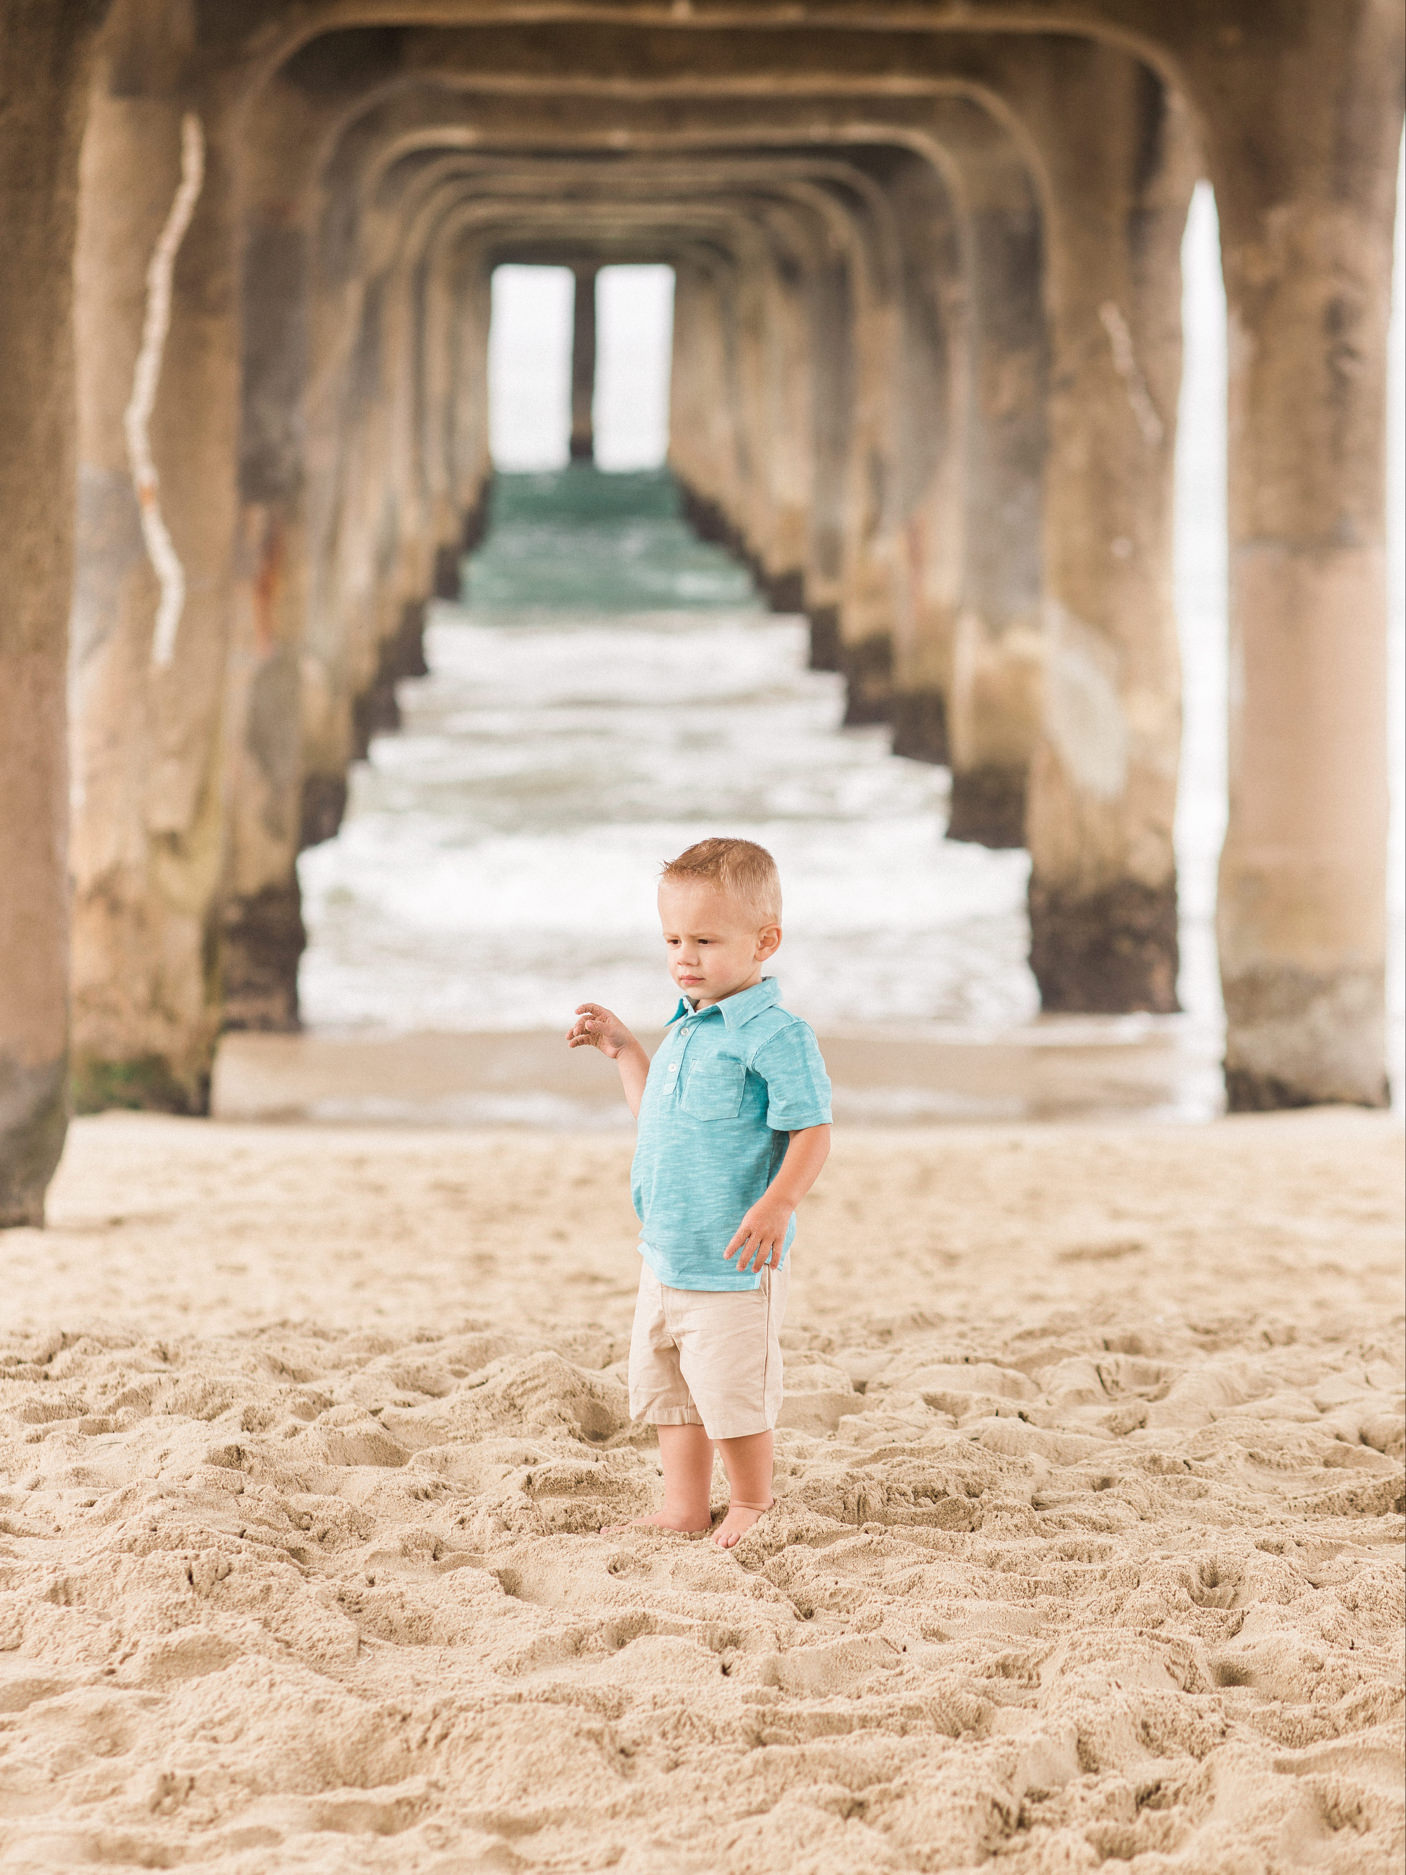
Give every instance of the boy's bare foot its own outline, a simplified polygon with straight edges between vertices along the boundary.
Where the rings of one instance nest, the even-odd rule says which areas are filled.
[[[616,1535],[636,1527],[650,1527],[690,1534],[701,1534],[709,1529],[711,1520],[708,1513],[704,1513],[701,1521],[685,1515],[661,1510],[655,1513],[602,1527],[601,1535]]]
[[[772,1507],[773,1499],[764,1504],[747,1503],[734,1499],[723,1520],[712,1534],[712,1541],[721,1549],[729,1549],[734,1546],[742,1535],[755,1524],[762,1515]]]

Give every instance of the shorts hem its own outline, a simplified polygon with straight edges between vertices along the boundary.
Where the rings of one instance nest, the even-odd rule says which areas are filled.
[[[692,1406],[677,1407],[673,1406],[647,1407],[634,1416],[649,1424],[671,1426],[704,1424],[701,1414]]]
[[[706,1428],[709,1437],[715,1441],[735,1439],[754,1436],[775,1430],[777,1416],[769,1416],[763,1413],[750,1416],[745,1423],[727,1421],[720,1429]]]

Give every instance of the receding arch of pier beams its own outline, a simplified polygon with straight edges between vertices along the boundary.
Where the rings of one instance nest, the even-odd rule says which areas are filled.
[[[959,82],[924,99],[783,97],[759,121],[753,106],[723,96],[631,101],[628,130],[621,130],[618,104],[572,99],[570,120],[556,131],[582,148],[643,149],[713,147],[728,132],[741,143],[804,141],[844,149],[870,144],[908,172],[895,186],[904,191],[905,391],[899,406],[910,431],[899,450],[896,474],[927,484],[926,510],[916,489],[904,491],[903,571],[888,644],[873,659],[856,658],[855,677],[891,672],[895,745],[902,752],[954,763],[953,833],[1006,845],[1022,838],[1025,773],[1038,705],[1039,498],[1044,444],[1044,331],[1040,212],[1026,150],[987,96]],[[499,91],[473,91],[465,83],[451,89],[394,87],[345,132],[344,142],[384,139],[388,151],[420,146],[424,139],[496,151],[514,136],[529,142],[516,106]],[[838,571],[830,592],[813,577],[809,603],[823,663],[841,664]],[[946,719],[958,614],[965,618],[956,683],[963,723],[949,744]],[[975,304],[969,330],[983,392],[968,408],[963,335],[968,295]],[[980,517],[970,564],[962,567],[963,509],[968,500]],[[745,544],[751,516],[735,500],[720,532]]]
[[[288,830],[293,823],[286,807],[270,815],[267,798],[260,804],[261,811],[252,815],[246,808],[260,791],[259,785],[233,790],[236,800],[247,804],[243,816],[236,815],[232,871],[244,891],[226,891],[223,903],[227,965],[241,950],[250,955],[252,967],[241,972],[225,971],[226,1014],[233,1012],[237,1019],[285,1020],[289,1010],[289,985],[302,933],[296,914],[296,896],[290,891],[291,868],[286,868],[283,886],[259,877],[256,867],[252,879],[241,855],[248,847],[269,846],[264,835],[271,823],[276,831],[273,845],[288,845]],[[257,624],[262,610],[264,643],[274,651],[270,669],[262,673],[262,682],[250,689],[254,712],[248,742],[258,760],[249,764],[251,782],[261,785],[266,798],[272,765],[269,750],[285,751],[295,744],[295,732],[274,727],[280,691],[283,694],[283,714],[288,715],[288,663],[275,633],[268,630],[271,553],[261,554],[251,583],[250,604],[243,609]],[[330,763],[315,763],[312,777],[314,800],[334,798],[348,751],[344,742]],[[271,545],[287,558],[287,529],[272,530]],[[843,477],[838,477],[835,508],[842,513],[859,505],[845,502]],[[251,455],[256,464],[278,453],[245,448],[246,465]],[[889,594],[880,590],[877,609],[881,613],[891,608]],[[267,321],[296,332],[298,321]],[[275,239],[273,246],[276,257],[287,246],[286,239]],[[239,839],[239,832],[253,826],[254,838]],[[303,833],[316,815],[302,815]],[[286,400],[265,401],[286,408]],[[379,627],[371,635],[373,641],[382,635]]]
[[[286,868],[283,885],[253,877],[253,889],[241,900],[232,894],[225,898],[226,962],[242,939],[254,953],[252,970],[244,972],[243,982],[250,982],[253,1019],[268,1020],[271,999],[274,1021],[279,1019],[279,1009],[286,1011],[300,933],[296,915],[296,902],[290,892],[291,868]],[[348,639],[363,641],[362,667],[357,680],[366,678],[364,646],[369,639],[373,652],[383,628],[377,623],[370,632],[357,635],[348,629],[347,618],[357,616],[348,594],[341,593],[338,604],[321,609],[323,617],[341,617],[336,636],[338,653],[345,653]],[[270,713],[276,702],[265,683],[253,695],[258,707],[249,741],[261,756],[272,741],[287,744],[293,732],[275,738],[270,735]],[[330,761],[316,765],[312,778],[316,785],[326,773],[330,789],[355,749],[342,734]],[[286,809],[273,817],[279,835],[272,844],[286,846],[290,817]],[[294,319],[270,319],[271,328],[295,331],[299,322]],[[257,447],[245,454],[265,463],[278,452]],[[270,816],[262,815],[252,844],[270,845],[262,836]],[[280,399],[254,399],[270,410],[283,408]],[[266,574],[261,567],[253,582],[257,599]],[[237,975],[233,986],[226,971],[226,995],[242,982]],[[275,389],[281,382],[280,372],[274,369]],[[285,714],[287,707],[287,684],[283,688]],[[281,964],[281,969],[270,969],[271,964]]]
[[[898,570],[904,563],[894,552],[894,530],[884,509],[892,447],[860,445],[851,448],[830,507],[833,513],[861,517],[859,526],[847,529],[846,544],[857,538],[874,542],[873,552],[846,556],[846,563],[834,569],[843,590],[844,605],[828,605],[823,591],[817,594],[817,611],[822,617],[829,611],[840,619],[838,652],[850,675],[852,717],[859,720],[881,716],[890,706],[891,665],[894,617],[901,621],[908,609],[901,600]],[[1050,1000],[1076,1006],[1094,992],[1113,1003],[1146,1002],[1166,1007],[1175,975],[1175,924],[1174,891],[1170,886],[1170,808],[1162,816],[1166,837],[1166,878],[1153,885],[1155,900],[1151,921],[1140,901],[1130,907],[1143,926],[1160,921],[1149,942],[1146,929],[1134,932],[1134,967],[1111,985],[1104,964],[1110,948],[1103,925],[1111,901],[1115,910],[1126,911],[1126,902],[1114,902],[1107,891],[1090,910],[1088,889],[1071,894],[1046,893],[1038,902],[1040,916],[1048,923],[1063,924],[1050,941],[1037,947],[1037,955],[1064,967],[1069,932],[1084,938],[1083,951],[1093,953],[1075,959],[1073,969],[1064,968],[1064,982],[1051,972]],[[854,407],[860,418],[878,421],[873,408],[883,395],[866,392],[866,386],[880,387],[893,376],[891,370],[871,368],[877,353],[852,339],[860,366],[855,378]],[[878,321],[864,317],[853,301],[856,277],[850,281],[849,318],[839,322],[846,335],[869,335],[877,329]],[[829,572],[822,555],[817,555],[816,580],[822,583]],[[969,604],[962,615],[964,624],[971,625],[981,614]],[[971,764],[974,779],[986,780],[979,760]],[[965,643],[980,648],[980,633],[967,633]],[[964,694],[980,696],[980,684],[967,684]],[[1127,942],[1111,946],[1116,955],[1128,951]],[[282,920],[284,928],[297,934],[292,918]],[[999,564],[999,556],[990,556],[987,564]],[[1115,877],[1113,884],[1115,898],[1121,882]],[[1158,955],[1158,943],[1172,956]],[[1030,69],[1039,69],[1041,61],[1033,61]],[[882,317],[892,320],[891,307]],[[339,610],[346,611],[346,594]],[[1020,711],[1009,714],[1018,722]],[[1107,73],[1098,74],[1106,84]]]
[[[553,9],[416,0],[184,9],[149,0],[12,9],[0,26],[0,57],[33,79],[0,130],[0,198],[16,259],[0,294],[0,331],[12,369],[0,411],[5,590],[23,595],[0,636],[0,713],[13,809],[1,827],[0,998],[0,1222],[36,1218],[64,1124],[66,822],[61,699],[70,608],[75,644],[75,1059],[86,1096],[199,1108],[221,1006],[220,960],[264,888],[238,857],[316,833],[337,807],[297,787],[317,710],[316,619],[343,630],[310,587],[329,486],[343,490],[335,524],[363,555],[338,588],[364,595],[362,716],[413,639],[417,605],[446,574],[486,465],[480,358],[487,317],[483,254],[469,241],[402,256],[353,317],[356,278],[298,287],[337,228],[316,163],[280,199],[271,122],[299,117],[317,153],[377,88],[460,90],[493,146],[524,165],[528,138],[489,121],[536,104],[556,120],[539,143],[559,161],[596,137],[791,149],[930,138],[927,168],[854,160],[885,201],[949,202],[956,286],[879,268],[874,210],[829,181],[851,247],[797,297],[775,263],[777,218],[736,189],[718,224],[689,245],[674,208],[647,236],[677,253],[696,334],[762,280],[777,321],[812,308],[812,406],[838,386],[864,412],[866,355],[937,389],[951,355],[973,362],[937,429],[960,434],[968,502],[984,446],[1045,460],[1040,539],[1012,512],[1022,593],[1041,593],[1037,652],[1019,593],[982,593],[968,510],[913,576],[914,477],[943,474],[888,423],[870,556],[881,600],[840,578],[836,651],[889,638],[887,682],[900,720],[915,648],[947,643],[934,678],[958,774],[1014,767],[991,742],[1019,713],[978,707],[993,659],[1040,669],[1027,809],[1034,960],[1047,1007],[1169,1006],[1175,990],[1175,681],[1167,546],[1177,356],[1175,250],[1190,176],[1202,165],[1216,187],[1231,324],[1231,810],[1218,905],[1233,1106],[1382,1098],[1385,774],[1384,377],[1403,21],[1391,0],[1307,10],[1289,0],[1221,0],[1175,14],[1153,0],[753,5],[697,0],[689,12],[626,0]],[[997,337],[980,282],[1028,277],[1036,227],[1044,320],[1011,345],[1047,394],[1024,401],[1026,434],[976,422]],[[955,93],[1020,152],[994,195],[995,157],[960,156]],[[373,354],[417,352],[393,412],[370,409]],[[745,490],[769,518],[796,489],[748,462]],[[268,904],[273,975],[296,937],[296,903]],[[65,418],[71,280],[77,280],[78,427]],[[390,508],[368,455],[389,442],[406,477]],[[831,501],[853,531],[854,437]],[[857,296],[882,277],[887,352]],[[67,535],[74,448],[80,461],[75,587]],[[929,295],[942,345],[913,345]],[[916,590],[947,623],[916,628]],[[326,450],[343,442],[355,455],[333,479]],[[1010,785],[991,779],[988,798],[1009,815]],[[1019,229],[1020,178],[1039,210]]]

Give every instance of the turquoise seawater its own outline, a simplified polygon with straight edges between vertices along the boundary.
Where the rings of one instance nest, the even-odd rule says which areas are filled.
[[[717,548],[700,541],[684,521],[673,476],[661,469],[606,474],[580,464],[541,473],[500,475],[493,486],[490,530],[465,583],[476,617],[505,612],[518,618],[539,608],[585,616],[750,605],[753,596],[748,573]]]

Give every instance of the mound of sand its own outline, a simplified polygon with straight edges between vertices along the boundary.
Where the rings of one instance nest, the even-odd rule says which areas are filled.
[[[598,1527],[654,1501],[656,1447],[628,1418],[623,1365],[634,1271],[619,1143],[593,1138],[349,1134],[113,1119],[79,1127],[47,1232],[6,1238],[7,1334],[0,1343],[0,1868],[53,1871],[95,1866],[240,1871],[621,1871],[628,1875],[854,1875],[996,1866],[1039,1875],[1124,1863],[1137,1875],[1258,1875],[1303,1868],[1385,1874],[1400,1868],[1402,1389],[1399,1310],[1400,1136],[1389,1124],[1330,1116],[1174,1129],[969,1130],[843,1140],[805,1224],[793,1294],[777,1508],[727,1556],[700,1540]]]

